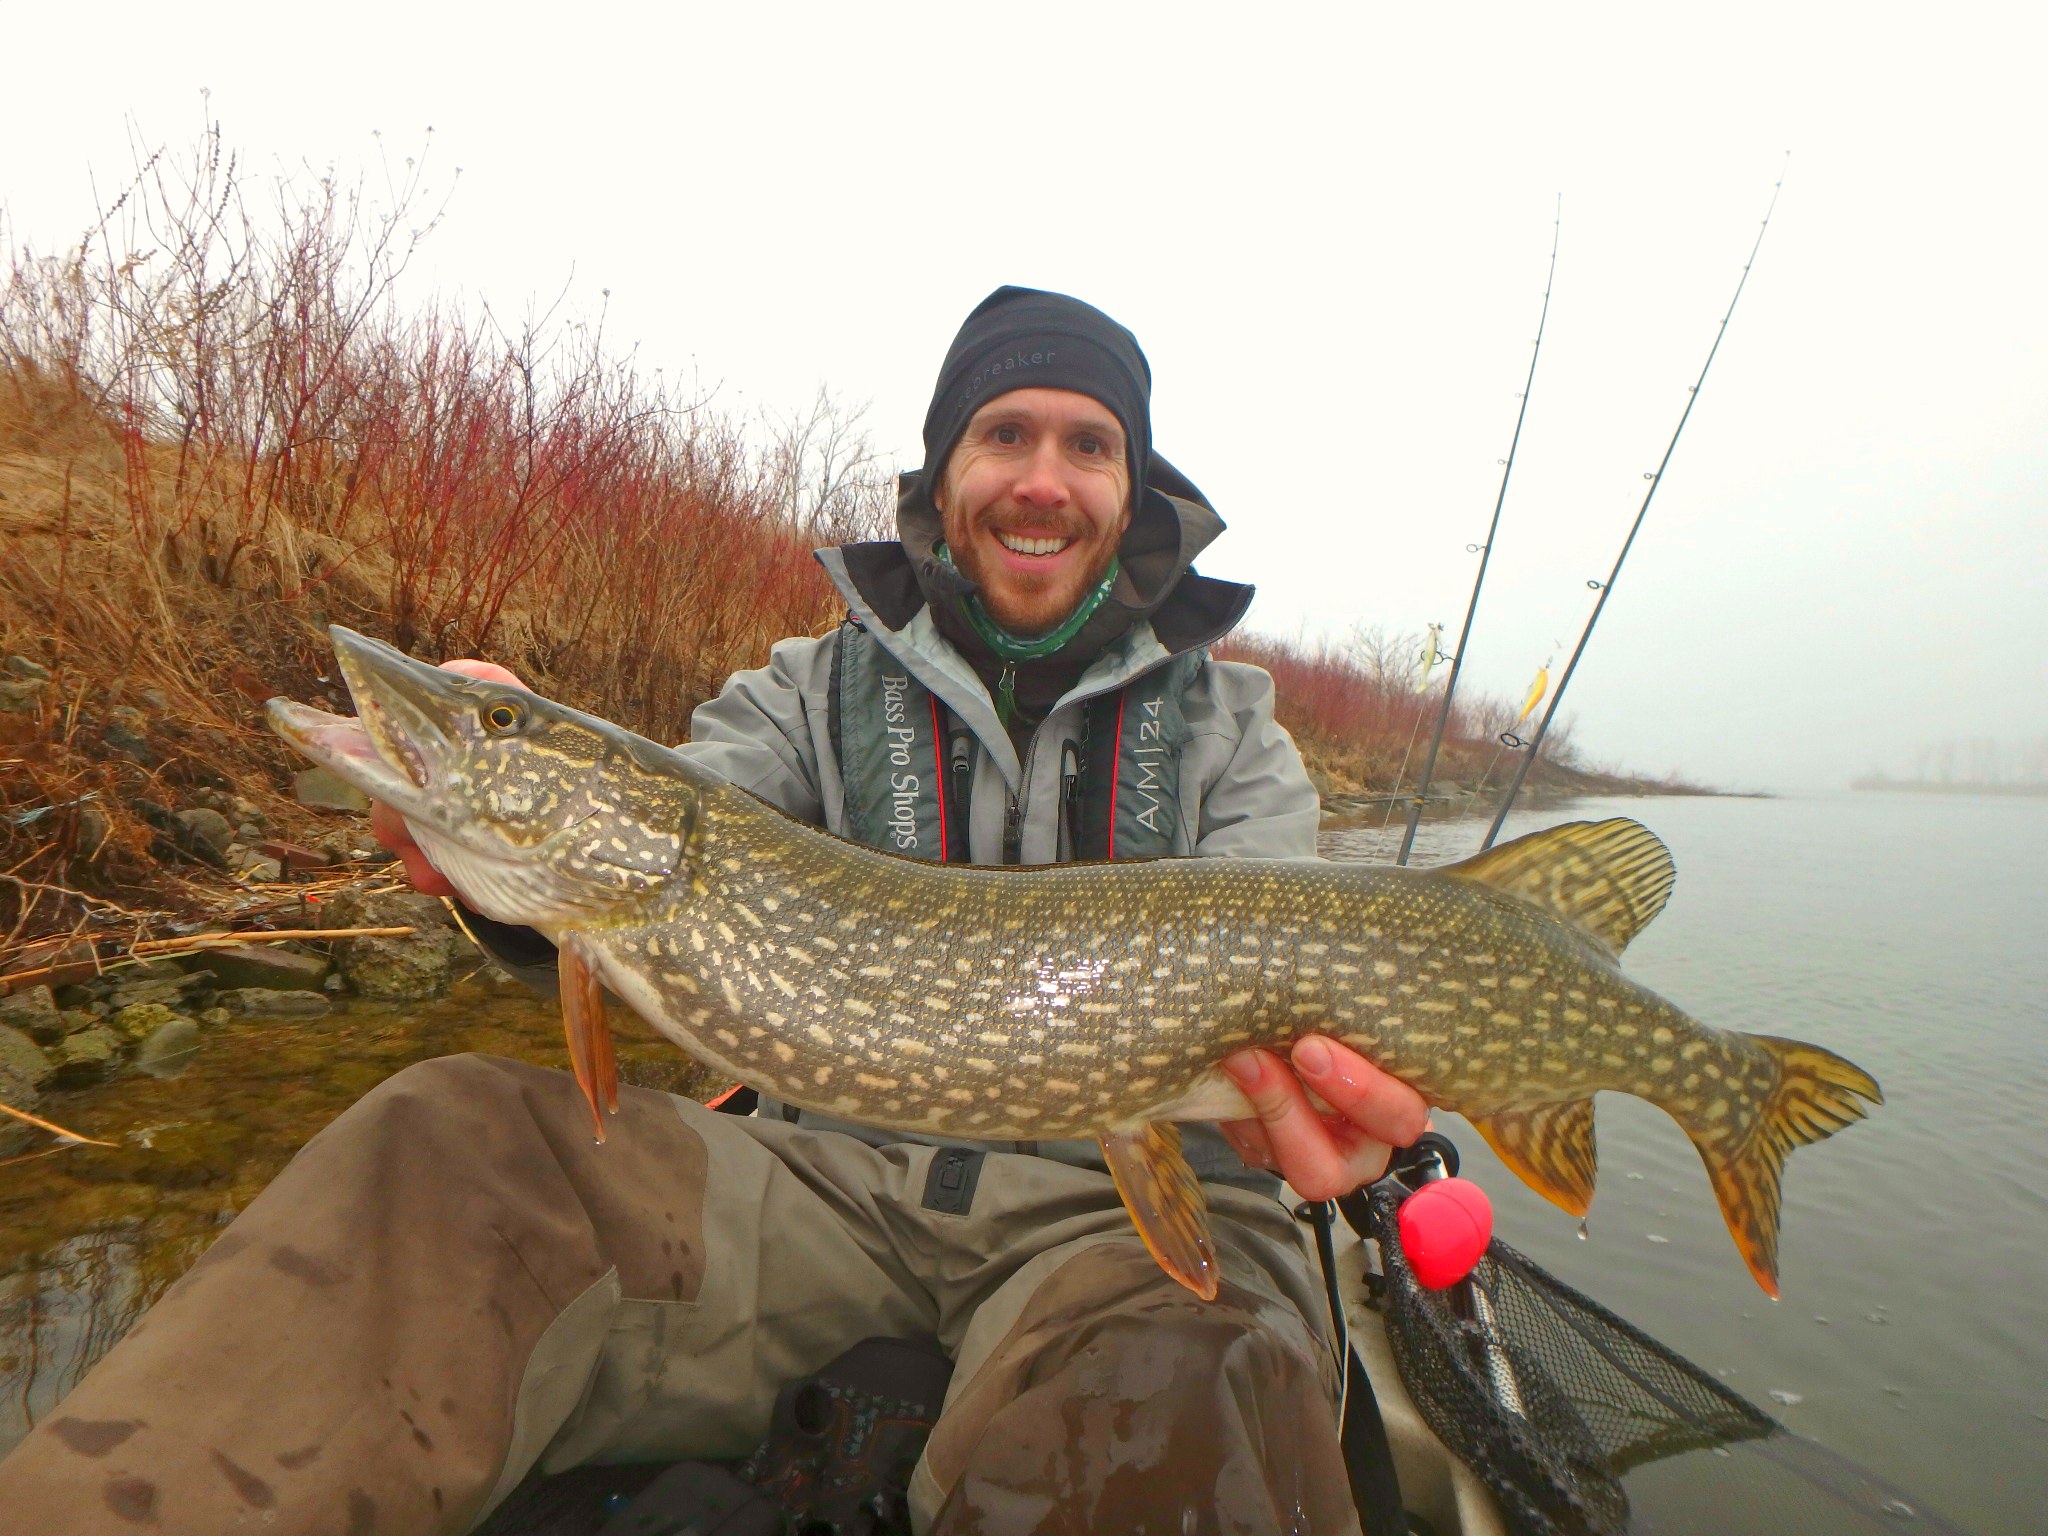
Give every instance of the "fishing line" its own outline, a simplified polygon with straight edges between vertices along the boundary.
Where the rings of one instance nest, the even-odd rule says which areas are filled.
[[[1404,745],[1403,755],[1389,786],[1380,832],[1384,834],[1400,798],[1399,792],[1425,712],[1418,707],[1411,722],[1411,732]],[[1426,628],[1426,639],[1419,657],[1423,666],[1423,674],[1414,691],[1421,692],[1426,685],[1427,676],[1436,661],[1448,661],[1452,659],[1440,651],[1441,624],[1430,623]]]
[[[1725,333],[1760,248],[1782,188],[1784,170],[1782,166],[1752,249],[1695,383],[1689,388],[1687,401],[1657,469],[1644,475],[1650,483],[1636,517],[1605,582],[1590,578],[1586,584],[1599,595],[1535,733],[1528,742],[1481,846],[1482,851],[1492,846],[1501,829],[1513,801],[1533,765],[1559,705],[1657,491]]]
[[[1395,863],[1405,866],[1410,855],[1449,716],[1456,687],[1497,531],[1527,408],[1551,297],[1561,225],[1561,193],[1554,218],[1553,244],[1537,334],[1508,455],[1502,461],[1503,473],[1485,542],[1475,547],[1480,559],[1455,653],[1449,659],[1450,668],[1437,720],[1412,801]]]

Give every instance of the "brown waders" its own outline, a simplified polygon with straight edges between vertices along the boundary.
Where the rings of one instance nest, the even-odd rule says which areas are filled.
[[[1105,1175],[1026,1155],[988,1155],[964,1214],[923,1204],[933,1147],[870,1145],[626,1088],[607,1144],[594,1145],[575,1085],[564,1075],[494,1058],[454,1057],[410,1068],[367,1096],[314,1139],[199,1261],[0,1467],[0,1527],[26,1533],[461,1533],[480,1521],[534,1466],[744,1455],[764,1433],[776,1391],[868,1335],[934,1332],[957,1361],[947,1404],[910,1489],[918,1529],[933,1532],[1356,1532],[1338,1440],[1325,1306],[1297,1226],[1277,1202],[1227,1187],[1209,1187],[1225,1282],[1219,1300],[1204,1304],[1162,1274],[1137,1241]]]

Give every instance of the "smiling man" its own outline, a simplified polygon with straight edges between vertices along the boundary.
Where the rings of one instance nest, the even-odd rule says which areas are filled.
[[[1278,1173],[1311,1199],[1355,1188],[1425,1127],[1421,1098],[1338,1044],[1311,1035],[1285,1061],[1252,1051],[1226,1064],[1245,1097],[1245,1119],[1185,1129],[1187,1159],[1205,1183],[1223,1282],[1215,1301],[1200,1301],[1151,1260],[1092,1142],[946,1144],[765,1102],[746,1117],[628,1087],[610,1140],[596,1147],[569,1077],[490,1057],[453,1057],[398,1073],[315,1138],[187,1275],[0,1468],[0,1507],[22,1531],[470,1531],[537,1467],[743,1455],[762,1438],[779,1392],[867,1337],[933,1334],[955,1367],[945,1406],[907,1490],[918,1531],[1356,1531],[1337,1425],[1338,1364],[1310,1241],[1281,1199]],[[795,817],[908,857],[989,865],[1170,856],[1313,857],[1319,805],[1261,671],[1208,656],[1249,605],[1251,590],[1192,570],[1223,525],[1193,485],[1150,446],[1150,368],[1128,330],[1067,296],[1005,287],[973,311],[948,352],[925,424],[926,469],[901,485],[898,539],[819,552],[849,611],[835,634],[789,639],[696,712],[686,753]],[[471,919],[500,960],[552,991],[554,948],[537,934]],[[424,891],[453,895],[394,812],[378,807],[374,824]],[[502,667],[462,660],[451,668],[517,682]],[[932,977],[935,1010],[960,979]]]

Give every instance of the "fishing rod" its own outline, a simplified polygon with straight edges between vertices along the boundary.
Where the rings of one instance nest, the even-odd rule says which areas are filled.
[[[1452,702],[1498,527],[1519,442],[1547,318],[1561,227],[1561,193],[1554,221],[1553,244],[1537,334],[1508,455],[1503,461],[1503,475],[1485,542],[1475,547],[1480,559],[1461,632],[1453,655],[1435,728],[1418,779],[1395,864],[1407,864],[1451,710]],[[1435,640],[1432,634],[1431,651],[1435,652]]]
[[[1480,849],[1493,847],[1514,799],[1532,767],[1570,681],[1663,478],[1733,314],[1761,246],[1782,187],[1784,171],[1782,167],[1750,254],[1696,381],[1688,391],[1687,401],[1657,469],[1644,476],[1650,483],[1632,525],[1605,583],[1591,578],[1587,584],[1599,595],[1535,732],[1505,792]]]

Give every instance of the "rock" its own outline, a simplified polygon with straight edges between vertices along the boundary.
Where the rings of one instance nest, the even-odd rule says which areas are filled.
[[[0,1064],[0,1103],[27,1112],[33,1112],[40,1103],[40,1094],[32,1084],[4,1064]],[[27,1149],[41,1133],[26,1123],[12,1116],[0,1115],[0,1158],[11,1157]]]
[[[318,991],[333,968],[327,959],[280,945],[251,944],[200,952],[192,962],[212,976],[218,988],[256,988]]]
[[[158,759],[148,740],[149,721],[142,712],[129,706],[116,706],[108,711],[107,720],[101,730],[101,739],[110,752],[127,758],[142,767],[149,768],[157,765]]]
[[[72,1088],[100,1081],[108,1075],[119,1060],[122,1042],[113,1030],[102,1024],[65,1038],[57,1053],[59,1059],[53,1080],[55,1087]]]
[[[314,848],[331,856],[331,861],[337,863],[353,860],[380,859],[389,861],[389,853],[379,847],[365,829],[343,828],[328,833],[315,840]]]
[[[80,1161],[74,1176],[92,1182],[146,1183],[159,1188],[192,1188],[229,1181],[246,1161],[248,1144],[254,1134],[247,1128],[223,1119],[158,1125],[125,1138],[117,1148],[97,1149],[89,1161]]]
[[[234,1016],[228,1009],[216,1005],[201,1011],[198,1018],[201,1023],[211,1026],[218,1027],[231,1022]]]
[[[138,696],[147,707],[159,715],[170,715],[174,708],[172,702],[162,690],[155,688],[145,688],[138,691]]]
[[[216,1005],[231,1015],[246,1017],[323,1017],[331,1011],[332,1003],[319,991],[287,990],[257,987],[245,987],[219,992]]]
[[[111,1011],[117,1015],[126,1008],[139,1004],[163,1004],[176,1006],[189,994],[210,984],[205,973],[182,973],[174,978],[133,980],[125,979],[110,992],[106,1000]]]
[[[131,1005],[118,1011],[110,1021],[110,1028],[131,1040],[141,1040],[175,1019],[187,1017],[176,1009],[160,1002],[146,1002]]]
[[[267,833],[271,823],[255,802],[245,797],[223,789],[209,787],[195,790],[191,795],[192,803],[218,811],[232,823],[252,825]]]
[[[76,833],[74,843],[74,856],[88,861],[98,856],[111,833],[112,825],[105,812],[95,805],[87,804],[78,807],[76,813]]]
[[[315,767],[300,771],[293,778],[293,794],[300,804],[313,808],[357,812],[367,811],[370,802],[365,794],[325,768]]]
[[[219,854],[225,854],[234,840],[235,830],[224,815],[214,809],[198,807],[175,812],[176,817],[196,840]]]
[[[106,988],[95,982],[66,983],[54,989],[54,999],[60,1009],[82,1009],[103,997]]]
[[[0,1074],[10,1074],[26,1083],[31,1090],[38,1090],[54,1076],[55,1068],[43,1051],[26,1033],[10,1026],[0,1025]]]
[[[42,695],[49,685],[41,680],[0,679],[0,711],[28,714],[36,712]]]
[[[361,996],[384,1001],[417,1001],[441,996],[453,981],[452,965],[445,947],[433,939],[409,938],[350,940],[348,955],[340,960],[341,972],[352,989]]]
[[[47,1043],[53,1043],[64,1035],[59,1011],[49,986],[38,984],[0,998],[0,1024]]]
[[[175,981],[187,976],[187,967],[177,959],[166,958],[162,959],[137,961],[114,973],[118,985],[137,980],[160,981]]]
[[[54,675],[49,669],[27,657],[16,654],[7,657],[4,664],[5,673],[14,679],[49,683]]]
[[[340,940],[335,949],[336,966],[353,990],[362,996],[385,1001],[414,1001],[439,996],[450,984],[456,959],[476,954],[472,946],[452,925],[439,899],[416,893],[390,892],[373,896],[359,886],[338,893],[322,906],[320,924],[323,928],[413,926],[418,930],[408,937]]]
[[[282,878],[282,869],[279,861],[265,856],[255,850],[237,843],[230,846],[226,856],[228,868],[248,876],[250,880],[259,883],[275,882]]]
[[[189,1064],[203,1036],[199,1025],[190,1018],[175,1016],[157,1026],[141,1044],[135,1056],[135,1067],[149,1075],[160,1078],[175,1076]]]
[[[88,1008],[68,1008],[61,1010],[59,1017],[62,1023],[62,1033],[66,1036],[91,1027],[108,1017],[110,1010],[105,1002],[96,1002]]]

